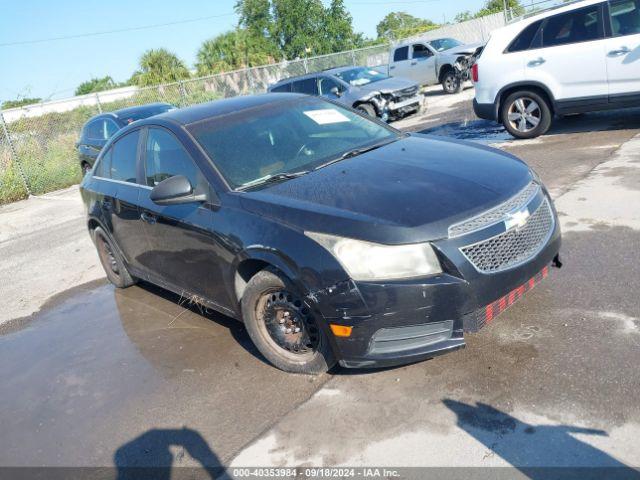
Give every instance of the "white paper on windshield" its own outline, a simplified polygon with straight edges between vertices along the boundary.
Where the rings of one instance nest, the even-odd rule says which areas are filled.
[[[321,109],[319,110],[305,111],[304,114],[316,123],[320,125],[333,124],[337,123],[350,122],[349,118],[337,110],[333,109]]]

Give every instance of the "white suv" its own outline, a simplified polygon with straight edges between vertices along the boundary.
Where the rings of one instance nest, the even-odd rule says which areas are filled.
[[[473,68],[472,75],[475,85],[474,111],[478,117],[500,121],[512,135],[518,138],[532,138],[543,134],[549,129],[553,116],[640,105],[640,0],[583,0],[543,12],[494,31],[488,43]]]

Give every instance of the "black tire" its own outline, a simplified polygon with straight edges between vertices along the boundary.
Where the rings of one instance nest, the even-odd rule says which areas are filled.
[[[449,69],[444,74],[441,82],[444,92],[448,94],[456,94],[460,93],[463,89],[463,83],[459,77],[453,69]]]
[[[92,167],[86,162],[84,162],[81,164],[82,174],[85,175],[90,172]]]
[[[374,107],[370,104],[364,103],[364,104],[357,105],[356,110],[374,118],[377,117],[376,111]]]
[[[286,372],[306,374],[320,374],[329,370],[336,362],[326,335],[316,322],[312,312],[288,279],[272,269],[265,269],[253,276],[247,285],[241,301],[244,322],[248,333],[254,344],[266,359],[277,368]],[[289,324],[300,325],[300,333],[291,332],[284,334]]]
[[[101,227],[96,227],[93,232],[94,239],[100,260],[109,281],[118,288],[126,288],[135,284],[137,280],[130,275],[118,251],[104,231]]]
[[[548,101],[537,92],[528,90],[522,90],[513,93],[508,96],[502,104],[501,108],[500,117],[501,121],[509,133],[516,138],[521,139],[530,139],[543,135],[549,130],[552,120],[552,114]]]

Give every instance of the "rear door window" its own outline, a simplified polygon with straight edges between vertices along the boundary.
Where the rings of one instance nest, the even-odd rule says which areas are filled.
[[[543,21],[541,20],[526,27],[516,38],[510,45],[507,50],[509,52],[518,52],[540,47],[539,41],[540,37],[537,34]]]
[[[309,78],[293,82],[292,85],[292,92],[305,94],[310,95],[318,95],[317,80],[314,76],[313,78]]]
[[[137,183],[136,176],[136,165],[138,154],[138,146],[140,134],[140,130],[135,130],[116,141],[111,149],[111,158],[110,179],[131,183]]]
[[[548,18],[543,26],[543,47],[551,47],[600,39],[604,37],[604,32],[600,5],[598,4],[557,15]]]
[[[284,93],[291,92],[291,86],[290,82],[285,84],[279,85],[271,89],[271,92],[278,93]]]
[[[640,0],[619,0],[610,2],[610,10],[611,32],[614,37],[620,36],[640,34]]]
[[[95,171],[94,176],[105,178],[110,178],[111,158],[112,150],[110,147],[103,155],[95,167]]]
[[[403,47],[397,48],[394,53],[394,56],[393,61],[396,62],[407,60],[409,55],[409,49],[408,45]]]

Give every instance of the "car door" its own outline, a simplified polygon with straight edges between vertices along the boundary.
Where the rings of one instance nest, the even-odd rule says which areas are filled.
[[[156,205],[150,198],[151,189],[162,181],[176,175],[182,175],[188,178],[195,191],[213,197],[212,190],[196,163],[178,138],[170,131],[161,127],[148,127],[144,144],[144,173],[146,186],[141,193],[140,204],[140,217],[143,221],[149,250],[141,257],[141,261],[155,283],[167,286],[171,289],[206,298],[228,308],[228,297],[223,274],[222,250],[212,231],[216,217],[215,208],[209,203],[196,202],[166,206]]]
[[[550,16],[544,20],[531,45],[524,56],[525,79],[538,82],[550,89],[560,108],[574,110],[580,107],[591,108],[607,101],[608,90],[605,58],[604,17],[604,4],[596,4]]]
[[[609,99],[611,103],[624,105],[630,101],[640,102],[640,0],[612,0],[609,4],[609,15],[607,19],[610,24],[611,37],[606,40],[605,49],[609,88]]]
[[[410,78],[411,70],[410,48],[407,44],[396,48],[393,53],[392,62],[389,67],[389,75],[395,77]]]
[[[411,48],[411,56],[412,60],[411,64],[411,79],[420,85],[430,85],[438,83],[437,79],[436,64],[436,54],[431,48],[431,47],[423,43],[414,43]]]
[[[146,251],[146,242],[143,226],[140,217],[138,205],[141,188],[137,179],[137,165],[139,157],[140,130],[137,129],[116,140],[102,158],[93,177],[106,184],[101,188],[103,196],[101,202],[102,213],[111,234],[127,263],[134,269],[140,269],[140,258]]]
[[[106,143],[106,139],[103,135],[104,129],[104,119],[97,119],[88,123],[84,128],[82,132],[81,137],[77,144],[78,150],[81,158],[81,162],[86,162],[92,166],[100,152]]]

